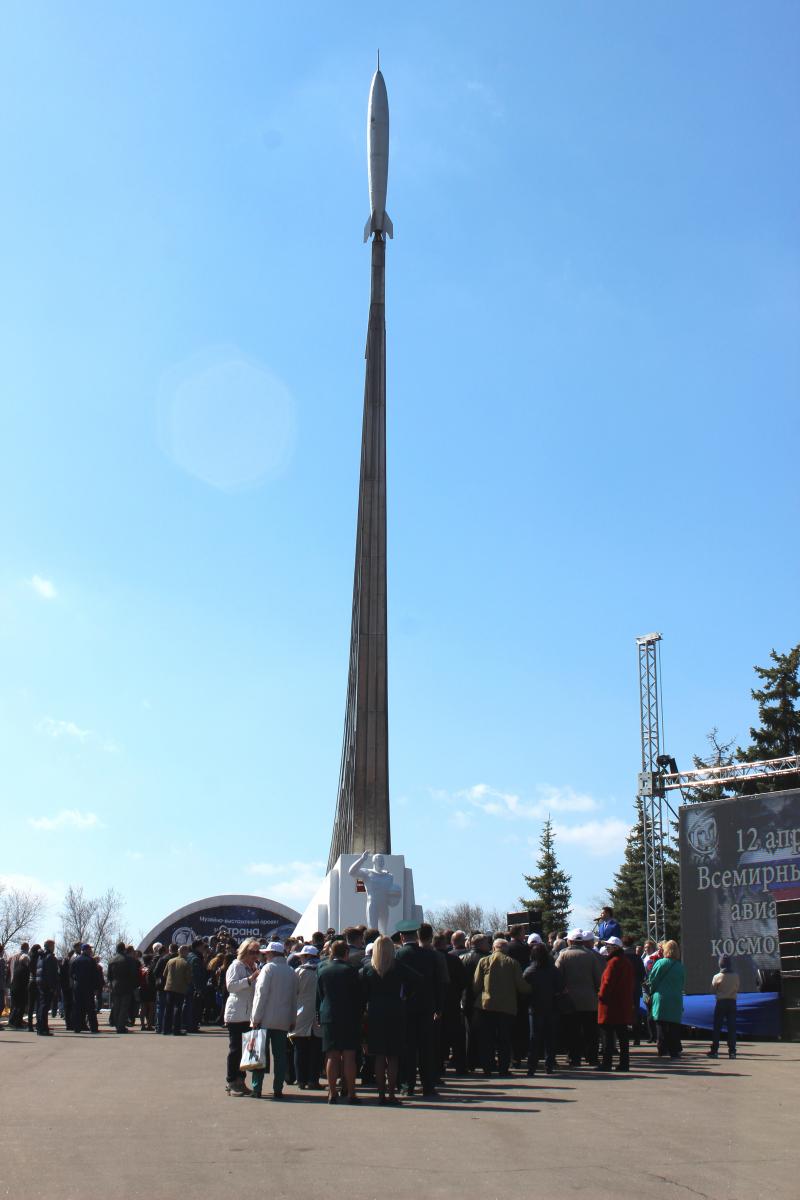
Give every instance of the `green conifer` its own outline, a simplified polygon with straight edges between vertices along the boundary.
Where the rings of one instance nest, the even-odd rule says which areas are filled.
[[[540,910],[542,915],[542,930],[545,935],[551,932],[562,932],[567,928],[571,902],[571,877],[561,869],[555,851],[555,836],[549,814],[543,826],[540,842],[540,854],[537,862],[538,874],[534,876],[524,875],[525,882],[533,894],[533,898],[520,898],[520,904],[529,909]]]
[[[751,745],[745,749],[737,748],[737,755],[741,761],[755,761],[800,754],[800,643],[785,654],[778,654],[773,648],[769,654],[775,666],[753,668],[765,686],[751,691],[752,698],[757,702],[760,726],[750,728]],[[753,782],[745,786],[747,791],[764,791],[788,789],[800,786],[800,774]]]
[[[641,801],[638,797],[636,803],[637,820],[631,828],[626,843],[624,860],[614,878],[614,883],[609,893],[609,899],[624,934],[630,934],[639,942],[646,936],[647,927],[643,826]],[[678,939],[680,935],[680,893],[677,855],[671,840],[665,836],[664,843],[664,877],[665,937]]]

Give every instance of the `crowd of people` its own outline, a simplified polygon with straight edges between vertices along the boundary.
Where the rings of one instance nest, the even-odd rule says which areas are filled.
[[[403,1096],[435,1097],[447,1073],[508,1077],[516,1067],[533,1076],[541,1066],[552,1075],[562,1053],[569,1068],[629,1071],[631,1043],[652,1042],[659,1057],[680,1058],[684,971],[676,941],[638,945],[623,935],[610,909],[604,909],[596,929],[542,937],[517,925],[500,937],[483,931],[434,931],[430,925],[403,921],[391,939],[361,926],[263,945],[254,939],[243,942],[226,974],[227,999],[223,1018],[229,1033],[226,1079],[228,1094],[261,1097],[265,1073],[272,1061],[272,1096],[281,1099],[287,1081],[303,1089],[320,1089],[323,1075],[330,1103],[358,1103],[357,1081],[376,1086],[379,1103],[398,1104]],[[721,1024],[727,1019],[729,1055],[735,1057],[735,1013],[738,978],[723,959],[711,985],[719,997],[710,1057],[718,1054]],[[254,1068],[249,1089],[242,1064],[242,1045],[254,1029],[265,1029],[265,1063]]]
[[[60,1015],[69,1031],[98,1033],[98,1015],[107,1007],[108,1021],[118,1034],[125,1034],[138,1024],[142,1031],[175,1034],[198,1032],[202,1025],[221,1025],[226,998],[225,975],[236,954],[236,943],[223,931],[209,939],[197,939],[188,946],[153,944],[146,953],[120,941],[105,965],[88,943],[76,943],[59,958],[52,939],[41,945],[22,942],[17,952],[9,957],[0,946],[0,1014],[8,995],[9,1028],[50,1036],[49,1019]]]
[[[653,1043],[658,1057],[680,1057],[684,971],[676,941],[637,943],[623,934],[610,909],[604,909],[595,929],[542,936],[517,925],[505,932],[434,930],[428,923],[402,922],[391,938],[363,926],[266,943],[250,937],[237,946],[226,930],[184,946],[154,944],[144,953],[120,942],[105,968],[88,944],[77,944],[59,960],[52,941],[30,947],[25,943],[9,958],[0,950],[0,1013],[10,993],[9,1027],[50,1035],[49,1018],[59,1012],[70,1031],[98,1033],[98,1017],[108,988],[108,1022],[121,1035],[138,1025],[142,1031],[178,1037],[216,1024],[227,1029],[226,1089],[230,1095],[261,1097],[266,1071],[272,1071],[272,1097],[281,1099],[286,1084],[313,1091],[327,1087],[328,1103],[359,1103],[358,1082],[375,1086],[380,1104],[398,1105],[403,1097],[435,1097],[447,1073],[507,1077],[514,1067],[533,1077],[540,1068],[552,1075],[562,1055],[565,1067],[629,1071],[630,1044]],[[717,1001],[710,1057],[717,1057],[724,1024],[730,1057],[735,1057],[737,976],[724,957],[712,982]],[[263,1030],[263,1057],[253,1065],[249,1088],[242,1055],[255,1030]]]

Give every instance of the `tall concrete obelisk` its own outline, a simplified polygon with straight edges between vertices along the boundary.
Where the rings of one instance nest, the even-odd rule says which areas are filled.
[[[385,208],[388,173],[388,101],[383,77],[379,68],[373,77],[368,105],[367,138],[371,213],[364,232],[365,241],[371,236],[371,288],[367,342],[349,670],[344,733],[336,812],[328,864],[329,872],[341,855],[365,851],[391,853],[388,760],[386,491],[386,420],[385,235],[393,236],[393,228]]]

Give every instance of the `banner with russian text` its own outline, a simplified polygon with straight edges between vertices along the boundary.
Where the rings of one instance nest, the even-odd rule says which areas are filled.
[[[780,969],[775,899],[800,887],[800,790],[792,790],[682,806],[679,813],[682,929],[682,955],[686,970],[687,994],[708,993],[719,955],[730,955],[744,992],[758,990],[757,971]]]

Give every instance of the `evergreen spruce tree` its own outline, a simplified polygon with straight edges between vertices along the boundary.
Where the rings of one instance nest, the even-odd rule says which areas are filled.
[[[615,875],[613,885],[609,893],[610,903],[625,935],[630,934],[640,942],[646,935],[646,899],[642,801],[637,797],[636,806],[637,818],[628,835],[623,863]],[[680,938],[679,872],[676,853],[672,840],[665,836],[664,847],[665,932],[667,937]]]
[[[540,842],[540,854],[537,862],[538,874],[534,876],[524,875],[525,882],[533,894],[533,898],[520,898],[520,903],[528,909],[541,910],[543,933],[562,932],[567,928],[571,902],[571,877],[560,868],[555,851],[555,838],[549,814],[543,826]]]
[[[646,905],[644,849],[641,799],[636,798],[637,820],[631,828],[626,842],[624,860],[614,877],[614,883],[609,892],[609,899],[615,915],[625,934],[631,934],[640,942],[646,934]]]
[[[774,665],[770,667],[754,667],[756,674],[763,682],[763,687],[751,690],[751,696],[757,702],[760,726],[750,728],[751,745],[745,749],[737,748],[737,755],[741,761],[753,761],[800,754],[800,643],[786,654],[779,654],[773,649],[770,656]],[[782,790],[800,786],[800,775],[791,775],[745,785],[748,791]]]

